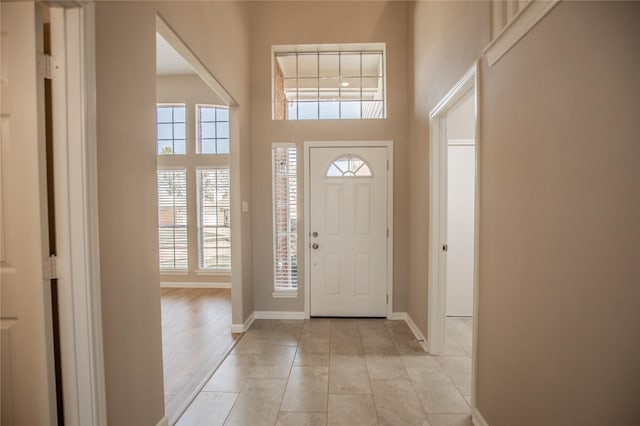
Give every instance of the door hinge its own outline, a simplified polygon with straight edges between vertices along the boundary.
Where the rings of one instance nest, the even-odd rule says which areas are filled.
[[[390,168],[390,163],[388,159],[387,161],[387,170],[391,169]]]
[[[387,228],[387,238],[389,238],[389,228]]]
[[[38,56],[38,71],[41,77],[45,78],[50,80],[54,78],[54,75],[58,68],[58,66],[53,56],[46,54],[40,53]]]
[[[389,296],[387,293],[386,298],[386,302],[388,305],[389,301]]]
[[[56,279],[58,278],[57,273],[57,256],[55,255],[51,255],[45,262],[45,279],[49,280]]]

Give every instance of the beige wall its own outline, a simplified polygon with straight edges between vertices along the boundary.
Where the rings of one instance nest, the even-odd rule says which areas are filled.
[[[156,159],[155,150],[155,48],[156,10],[160,12],[177,33],[240,104],[232,113],[235,117],[242,174],[240,185],[243,198],[250,198],[249,102],[249,9],[247,3],[199,2],[97,2],[96,13],[97,118],[100,240],[104,347],[108,418],[109,424],[122,426],[155,425],[164,415],[162,374],[160,314],[160,298],[157,251]],[[244,252],[242,266],[243,289],[239,307],[234,305],[234,322],[241,323],[252,309],[250,214],[243,214],[241,229]]]
[[[562,2],[491,69],[482,63],[480,89],[480,287],[478,365],[478,408],[490,425],[593,424],[631,425],[639,422],[637,406],[640,391],[640,367],[637,363],[640,290],[637,271],[640,249],[640,166],[640,120],[640,53],[636,45],[640,37],[640,3]],[[426,200],[428,111],[479,55],[489,38],[489,6],[481,3],[417,3],[414,18],[414,108],[411,145],[412,171],[412,191],[412,242],[411,281],[409,311],[413,317],[427,311],[413,301],[426,295],[426,270],[419,266],[426,253]],[[425,332],[426,318],[421,316],[419,325]]]
[[[200,104],[224,106],[224,103],[197,74],[191,75],[164,75],[156,77],[156,99],[158,103],[185,103],[187,155],[168,156],[162,155],[157,157],[158,167],[187,167],[190,171],[187,176],[187,188],[192,188],[187,191],[187,204],[195,208],[189,208],[188,225],[188,273],[160,274],[160,283],[182,283],[186,282],[209,283],[230,283],[231,273],[207,273],[198,274],[198,246],[196,201],[196,179],[194,171],[198,167],[229,167],[229,155],[224,154],[212,156],[204,156],[195,154],[195,150],[197,134],[196,114],[196,106]]]
[[[302,167],[302,142],[313,140],[393,140],[395,167],[394,182],[395,248],[394,265],[394,311],[405,311],[407,292],[408,184],[408,146],[406,85],[407,67],[407,17],[406,2],[257,2],[252,4],[252,23],[251,64],[253,189],[254,298],[256,310],[304,311],[304,267],[302,254],[299,263],[300,291],[297,299],[273,299],[271,167],[271,143],[276,142],[297,142],[299,158],[299,246],[302,253],[304,241],[303,234],[304,225]],[[383,120],[305,121],[272,121],[271,96],[271,46],[281,44],[386,42],[388,118]]]
[[[640,325],[640,282],[638,276],[640,253],[640,52],[636,41],[640,40],[640,4],[562,2],[522,40],[519,45],[490,70],[483,66],[481,157],[480,337],[478,365],[479,375],[478,405],[491,425],[534,424],[626,425],[639,424],[640,376],[638,329]]]
[[[409,14],[410,52],[409,83],[410,114],[409,189],[409,222],[411,231],[409,235],[409,279],[407,311],[424,335],[427,336],[428,230],[429,216],[429,172],[428,115],[431,110],[474,63],[489,42],[490,34],[490,5],[486,2],[473,1],[469,2],[416,2],[411,4]]]

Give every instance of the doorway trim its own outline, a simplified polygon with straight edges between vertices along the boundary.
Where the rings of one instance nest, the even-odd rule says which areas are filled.
[[[473,284],[473,313],[471,387],[471,408],[475,418],[476,406],[478,317],[479,289],[479,187],[480,165],[479,157],[480,137],[478,120],[479,114],[479,65],[477,61],[448,92],[429,114],[429,163],[429,247],[428,300],[428,345],[430,354],[439,354],[444,350],[445,342],[446,294],[446,258],[442,254],[442,247],[446,242],[447,182],[447,165],[446,150],[442,150],[446,143],[446,115],[463,98],[470,93],[474,94],[475,116],[475,158],[474,237]]]
[[[59,298],[62,375],[65,423],[71,425],[89,424],[106,426],[106,389],[104,371],[98,226],[96,105],[95,99],[95,6],[91,3],[83,3],[67,8],[51,5],[52,45],[52,83],[53,97],[55,210],[56,214],[57,256],[54,261],[59,284]]]
[[[393,153],[393,140],[375,141],[307,141],[303,142],[304,172],[303,187],[304,199],[304,238],[302,239],[304,246],[304,318],[310,318],[310,264],[310,156],[311,148],[326,147],[342,148],[355,147],[383,147],[387,149],[388,170],[387,179],[387,225],[389,233],[387,240],[387,275],[386,279],[388,300],[386,307],[386,318],[391,320],[393,312],[393,291],[394,287],[393,278],[393,242],[394,238],[393,227],[394,222],[393,217],[393,172],[394,168]]]

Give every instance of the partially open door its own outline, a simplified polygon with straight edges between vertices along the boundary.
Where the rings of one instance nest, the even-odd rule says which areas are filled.
[[[32,2],[0,3],[1,24],[0,93],[0,133],[0,341],[1,426],[20,425],[45,425],[56,424],[56,410],[51,329],[50,273],[45,266],[49,258],[47,215],[43,83],[38,71],[39,54],[42,50],[42,37],[38,6]]]

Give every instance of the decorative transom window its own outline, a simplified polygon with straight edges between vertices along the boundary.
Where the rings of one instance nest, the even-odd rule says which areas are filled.
[[[341,157],[332,162],[327,171],[326,176],[329,177],[372,177],[372,173],[368,164],[362,159],[354,155],[347,155],[342,157]]]
[[[186,136],[185,127],[186,121],[184,104],[177,104],[173,105],[158,105],[157,110],[157,155],[182,155],[186,154]]]
[[[355,45],[311,45],[273,46],[273,119],[280,120],[357,119],[381,119],[386,117],[385,90],[385,43],[371,43]]]
[[[198,132],[197,147],[197,153],[202,154],[229,154],[229,113],[228,108],[222,107],[203,105],[197,105]]]

